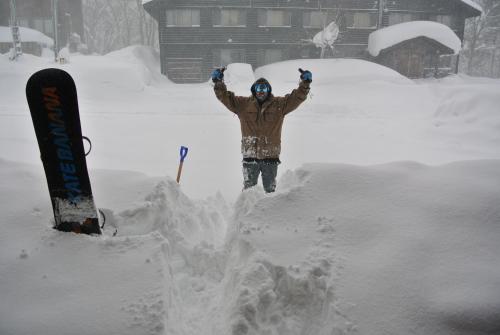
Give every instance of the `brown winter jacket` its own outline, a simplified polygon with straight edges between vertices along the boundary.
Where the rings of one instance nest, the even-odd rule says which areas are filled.
[[[232,92],[227,90],[226,85],[222,82],[217,82],[213,88],[217,97],[227,108],[238,116],[240,121],[242,137],[241,147],[243,158],[254,158],[258,159],[273,158],[279,158],[281,150],[281,134],[284,116],[296,109],[302,102],[306,100],[309,89],[309,83],[305,82],[301,82],[298,88],[283,97],[274,97],[271,93],[261,106],[253,95],[248,97],[237,96]]]

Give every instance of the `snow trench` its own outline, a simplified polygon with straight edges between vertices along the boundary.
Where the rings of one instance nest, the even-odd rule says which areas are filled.
[[[500,269],[498,258],[500,251],[500,160],[466,161],[432,167],[413,162],[400,162],[366,167],[343,164],[309,164],[281,176],[278,192],[268,195],[259,186],[242,192],[234,204],[228,204],[220,194],[200,201],[188,198],[171,178],[153,178],[124,171],[93,171],[97,202],[113,209],[104,209],[108,220],[102,237],[57,232],[50,227],[51,209],[42,172],[19,164],[0,160],[1,203],[12,203],[3,207],[3,220],[0,235],[0,334],[65,334],[92,335],[106,333],[129,335],[330,335],[351,334],[374,335],[396,334],[475,335],[497,334],[500,330]]]
[[[150,333],[161,334],[229,334],[234,335],[257,334],[262,335],[295,334],[347,334],[356,328],[336,306],[334,284],[339,265],[330,248],[336,235],[331,221],[326,218],[318,218],[315,229],[300,236],[297,230],[278,220],[273,221],[272,214],[269,221],[252,217],[261,215],[264,204],[275,198],[279,203],[293,197],[306,178],[305,174],[290,172],[284,179],[283,191],[270,196],[257,188],[243,192],[231,208],[220,195],[201,201],[193,201],[183,194],[179,185],[172,180],[164,180],[158,183],[142,204],[115,215],[112,220],[119,230],[119,236],[138,236],[158,233],[165,239],[163,257],[165,289],[162,298],[141,311],[142,314],[151,314],[150,318],[142,316],[143,326],[156,315],[160,305],[163,324]],[[257,243],[262,235],[266,235],[265,245],[281,245],[285,234],[297,239],[297,255],[288,255],[279,250],[267,250]]]

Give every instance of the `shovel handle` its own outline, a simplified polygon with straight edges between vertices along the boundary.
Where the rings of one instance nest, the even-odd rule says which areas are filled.
[[[183,161],[181,161],[179,165],[177,176],[176,180],[178,184],[180,183],[180,179],[182,171],[183,163]]]

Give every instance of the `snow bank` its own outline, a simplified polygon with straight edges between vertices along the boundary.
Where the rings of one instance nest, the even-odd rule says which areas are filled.
[[[226,70],[224,73],[224,80],[227,86],[231,87],[231,90],[235,93],[239,95],[246,96],[250,96],[250,88],[256,79],[254,73],[250,64],[242,63],[233,63],[228,65]]]
[[[453,50],[455,54],[458,54],[461,49],[461,42],[458,36],[447,26],[440,23],[428,21],[415,21],[411,22],[407,22],[394,25],[374,31],[369,35],[368,46],[368,50],[372,56],[376,57],[383,50],[405,41],[420,37],[426,37],[434,40],[444,45]]]
[[[346,84],[375,81],[384,81],[402,84],[411,84],[411,81],[395,71],[383,66],[367,61],[351,59],[304,59],[302,60],[293,60],[276,63],[257,68],[255,72],[255,77],[264,77],[272,83],[270,84],[279,83],[280,85],[293,83],[294,86],[298,83],[300,74],[298,70],[300,68],[310,70],[313,74],[313,85],[342,84]]]
[[[142,81],[148,85],[152,84],[154,82],[159,83],[157,82],[165,81],[166,77],[161,74],[159,53],[155,50],[149,47],[135,45],[137,46],[132,46],[116,51],[108,53],[105,57],[121,62],[128,62],[134,64],[141,69],[142,75]]]
[[[484,152],[488,152],[491,149],[482,145],[485,141],[495,144],[496,148],[500,147],[500,137],[499,133],[500,125],[500,115],[497,108],[500,104],[500,96],[498,93],[500,89],[500,83],[496,80],[484,78],[474,78],[463,75],[450,77],[437,81],[430,85],[434,93],[438,98],[440,102],[433,116],[433,122],[436,130],[443,133],[452,134],[453,137],[458,137],[469,144],[469,148],[475,148]],[[459,143],[455,142],[450,144],[458,150],[465,150]],[[494,153],[497,149],[492,148]]]
[[[9,193],[2,193],[2,213],[4,218],[8,218],[0,232],[0,269],[2,276],[0,287],[0,334],[30,334],[35,328],[39,334],[100,334],[103,328],[112,333],[129,334],[185,334],[187,325],[178,320],[187,320],[189,306],[183,306],[178,287],[188,275],[189,283],[196,283],[195,274],[212,273],[217,271],[214,264],[207,261],[217,240],[221,240],[225,231],[224,210],[224,199],[216,198],[200,203],[187,199],[179,190],[179,186],[172,180],[156,180],[134,173],[115,171],[94,171],[91,176],[97,201],[112,207],[104,210],[106,214],[105,236],[95,237],[61,233],[51,229],[52,213],[42,170],[34,167],[0,160],[1,189]],[[121,212],[116,211],[126,203],[128,208]],[[118,237],[110,236],[118,226]],[[110,197],[100,201],[108,193]],[[157,185],[151,189],[146,185]],[[195,288],[200,291],[201,283]]]
[[[500,283],[498,260],[500,231],[500,161],[471,161],[431,167],[412,162],[404,162],[365,167],[339,164],[310,164],[282,176],[279,193],[267,195],[257,188],[243,192],[230,211],[221,196],[203,201],[194,201],[186,197],[172,179],[154,180],[142,175],[120,171],[93,171],[94,192],[108,207],[109,219],[105,237],[91,237],[57,232],[50,228],[51,212],[41,168],[0,160],[1,192],[0,201],[4,220],[0,234],[0,295],[0,334],[29,334],[36,328],[37,334],[101,334],[103,329],[110,333],[129,334],[163,334],[252,335],[271,334],[304,335],[409,333],[447,335],[476,335],[500,332],[500,297],[497,288]],[[118,228],[118,236],[110,237],[114,223]],[[230,227],[224,241],[226,223]]]
[[[255,81],[255,77],[252,68],[250,64],[242,63],[233,63],[228,65],[226,70],[224,73],[224,81],[228,84],[251,84]]]
[[[312,164],[288,174],[281,184],[291,182],[290,189],[269,198],[251,191],[243,193],[235,207],[236,214],[229,267],[226,278],[228,290],[225,295],[230,304],[226,316],[233,334],[408,334],[484,334],[500,331],[500,294],[496,288],[500,282],[500,269],[496,255],[499,251],[500,226],[496,224],[500,219],[498,204],[500,200],[500,161],[475,161],[433,167],[407,162],[368,167],[344,165]]]
[[[24,27],[19,27],[20,31],[20,37],[22,42],[36,42],[46,46],[52,47],[54,43],[53,39],[38,31],[30,28]],[[0,42],[12,42],[12,35],[10,27],[0,26]]]
[[[0,291],[2,298],[0,305],[0,334],[31,334],[35,329],[38,334],[96,334],[105,329],[114,329],[119,333],[137,335],[136,331],[158,334],[164,329],[165,293],[164,288],[168,287],[169,275],[163,264],[163,247],[166,242],[158,233],[127,238],[97,238],[60,233],[50,228],[52,212],[41,166],[37,168],[0,160],[0,170],[2,195],[2,228],[0,232],[0,269],[2,276]]]

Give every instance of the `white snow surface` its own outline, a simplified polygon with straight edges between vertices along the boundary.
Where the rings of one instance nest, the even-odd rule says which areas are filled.
[[[447,26],[438,22],[426,21],[413,21],[393,25],[373,32],[369,35],[368,46],[368,50],[371,55],[375,57],[378,56],[381,51],[405,41],[420,37],[426,37],[434,40],[444,45],[453,50],[456,55],[461,49],[461,42],[458,36]]]
[[[53,46],[53,39],[47,36],[41,32],[30,28],[24,27],[19,27],[20,31],[20,38],[22,42],[37,42],[41,44],[49,47]],[[0,42],[12,42],[12,35],[10,27],[0,26]]]
[[[231,64],[226,73],[229,88],[247,96],[254,79],[263,76],[271,81],[275,95],[285,94],[297,85],[298,67],[314,72],[310,98],[284,121],[282,161],[277,192],[266,196],[260,186],[242,192],[238,120],[215,99],[210,82],[196,85],[176,85],[159,75],[157,55],[144,47],[132,47],[103,56],[71,55],[71,64],[54,64],[51,59],[25,55],[17,62],[9,62],[7,55],[0,56],[0,211],[0,334],[60,334],[257,335],[407,334],[478,335],[500,334],[500,158],[499,80],[455,76],[440,80],[411,81],[382,66],[358,60],[296,60],[265,66],[253,73],[247,64]],[[93,140],[93,150],[87,158],[96,203],[107,215],[103,236],[86,236],[52,230],[52,208],[24,93],[25,81],[38,69],[57,66],[71,73],[78,88],[83,132]],[[180,144],[189,146],[180,185],[175,182]]]

